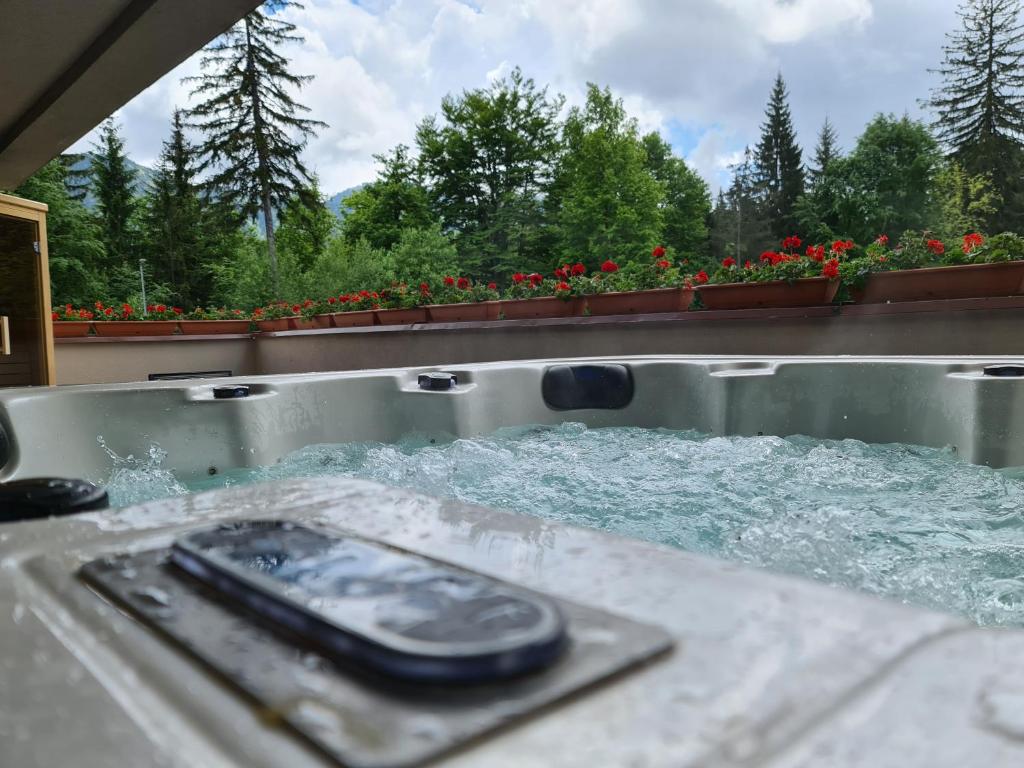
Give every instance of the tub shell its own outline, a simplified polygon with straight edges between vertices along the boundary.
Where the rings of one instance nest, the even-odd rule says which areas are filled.
[[[548,766],[732,766],[860,768],[891,763],[893,755],[912,755],[914,766],[1020,766],[1020,691],[1024,689],[1024,630],[978,630],[955,618],[639,541],[354,480],[319,478],[228,489],[129,508],[12,524],[0,528],[0,614],[8,618],[0,635],[0,719],[16,736],[0,739],[0,765],[204,765],[325,767],[333,764],[178,648],[93,593],[75,575],[82,563],[112,553],[162,547],[194,526],[251,517],[317,522],[664,628],[674,638],[676,651],[431,763],[446,768]],[[1024,379],[983,376],[984,366],[1020,360],[961,358],[922,359],[641,357],[527,362],[102,386],[0,389],[0,427],[10,442],[1,479],[52,473],[101,478],[111,467],[97,435],[116,453],[141,455],[154,440],[168,453],[167,465],[181,474],[266,463],[305,444],[352,440],[392,440],[409,431],[464,436],[517,424],[578,420],[595,427],[622,425],[696,429],[717,434],[791,434],[956,446],[965,459],[1000,466],[1024,463]],[[629,365],[636,394],[618,410],[551,411],[540,397],[540,381],[548,366],[585,363]],[[416,386],[419,372],[456,372],[459,385],[445,392],[425,392]],[[333,709],[322,714],[358,733],[373,733],[373,723]],[[248,398],[215,401],[211,388],[228,383],[249,384]],[[429,693],[425,695],[424,734],[431,728]]]

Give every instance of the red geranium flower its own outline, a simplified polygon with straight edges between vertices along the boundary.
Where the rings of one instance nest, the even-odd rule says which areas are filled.
[[[492,281],[487,284],[487,288],[492,291],[497,290],[497,286],[495,282]]]
[[[569,284],[563,281],[556,284],[555,289],[558,292],[568,291],[572,289]]]
[[[665,254],[665,248],[660,245],[654,248],[652,252],[652,256],[656,259],[662,258]]]
[[[56,311],[52,311],[51,316],[52,320],[55,321],[59,319],[59,315]]]
[[[709,278],[707,274],[703,269],[694,276],[694,280],[699,284],[704,284],[708,282]]]
[[[824,264],[822,271],[823,276],[830,279],[834,279],[838,277],[839,273],[839,262],[837,258],[832,258]]]
[[[567,273],[565,267],[559,267],[554,270],[554,275],[559,278],[563,278],[567,277]]]
[[[880,234],[876,239],[875,243],[882,246],[886,246],[888,244],[889,240],[888,236],[884,234]]]
[[[444,284],[448,286],[451,286],[455,284],[455,280],[453,277],[449,276],[445,276],[444,279]]]
[[[538,273],[532,273],[528,276],[531,286],[535,287],[539,285],[543,282],[543,276]]]
[[[577,263],[572,266],[571,271],[572,275],[576,276],[585,274],[586,270],[585,266],[581,263]]]
[[[419,289],[422,295],[429,295],[430,292],[428,283],[424,282],[420,284]]]
[[[945,252],[945,247],[942,241],[933,239],[927,241],[926,246],[934,255],[941,255]]]
[[[512,275],[513,282],[518,284],[524,281],[527,277],[522,273],[517,272]]]
[[[801,239],[794,235],[785,238],[782,242],[782,248],[789,250],[794,250],[799,249],[802,243]]]
[[[617,272],[619,268],[617,264],[608,258],[601,266],[601,271],[607,273],[612,273]]]
[[[292,305],[291,309],[294,314],[298,314],[300,313],[302,308],[300,305],[296,304]]]
[[[968,254],[976,248],[981,246],[984,242],[984,238],[979,233],[969,233],[963,237],[963,244],[962,248],[964,253]]]
[[[336,298],[332,296],[327,299],[328,304],[332,305],[338,302]]]
[[[457,288],[464,290],[470,288],[470,282],[467,278],[463,277],[459,277],[457,281]]]
[[[113,315],[113,309],[109,307],[104,309],[104,315],[108,317]]]
[[[747,269],[751,269],[753,268],[753,264],[750,260],[746,260],[744,263],[744,268]]]
[[[260,317],[263,313],[263,309],[261,308],[257,308],[253,310],[253,315],[258,317],[259,315]]]
[[[737,262],[733,257],[726,257],[722,262],[722,266],[726,268],[730,268],[735,266]]]
[[[672,264],[667,260],[662,259],[656,262],[656,266],[661,269],[668,269]]]
[[[772,261],[773,257],[775,256],[774,252],[770,251],[765,251],[760,255],[759,260],[762,262]]]
[[[824,260],[824,255],[825,251],[824,246],[820,245],[817,246],[809,245],[806,250],[806,256],[814,261],[821,262]]]

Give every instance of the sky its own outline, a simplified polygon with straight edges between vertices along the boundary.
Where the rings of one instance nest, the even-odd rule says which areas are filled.
[[[568,106],[582,103],[587,82],[610,86],[644,131],[658,130],[715,191],[729,179],[728,168],[758,137],[774,75],[781,71],[789,89],[791,110],[806,161],[826,115],[838,129],[842,146],[850,148],[869,119],[881,111],[928,118],[918,103],[938,81],[928,70],[940,64],[945,33],[955,28],[957,0],[305,0],[305,8],[284,11],[306,41],[283,52],[293,59],[293,72],[316,76],[298,96],[314,117],[330,124],[306,148],[305,158],[328,195],[375,178],[374,156],[401,142],[413,145],[415,126],[424,117],[437,112],[442,96],[484,86],[516,66],[552,92],[564,94]],[[196,54],[117,112],[130,157],[145,165],[154,165],[175,107],[189,105],[189,86],[180,79],[199,70]],[[72,147],[77,151],[90,147],[93,132]]]

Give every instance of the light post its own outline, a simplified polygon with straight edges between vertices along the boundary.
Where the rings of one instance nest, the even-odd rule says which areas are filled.
[[[143,316],[148,316],[145,281],[144,268],[145,259],[141,258],[139,260],[139,268],[142,302],[142,310]]]

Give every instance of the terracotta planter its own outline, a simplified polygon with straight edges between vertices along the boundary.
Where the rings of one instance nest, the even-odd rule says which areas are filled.
[[[498,301],[486,301],[484,302],[477,302],[453,304],[428,305],[427,308],[431,322],[441,323],[497,320],[503,303]]]
[[[316,326],[312,317],[308,318],[303,317],[292,317],[288,318],[290,330],[309,330],[315,328]]]
[[[581,315],[583,310],[583,299],[573,298],[566,300],[555,297],[542,297],[542,298],[511,300],[504,300],[500,302],[500,310],[506,320],[517,319],[571,317]]]
[[[377,310],[375,311],[377,322],[382,325],[408,325],[420,323],[426,323],[428,318],[426,309],[422,307],[415,307],[417,308]]]
[[[586,296],[586,304],[592,316],[598,316],[676,312],[688,310],[694,297],[693,289],[673,288],[665,288],[627,292],[613,292]]]
[[[331,316],[334,326],[338,328],[355,327],[366,327],[375,325],[377,313],[373,310],[358,310],[354,311],[331,314]]]
[[[162,336],[173,335],[177,330],[178,322],[173,320],[158,320],[156,321],[98,321],[93,323],[97,335],[106,337],[129,336]]]
[[[250,320],[192,320],[180,321],[179,325],[183,334],[188,335],[244,334],[249,332]]]
[[[868,276],[863,289],[851,289],[851,296],[857,303],[872,303],[1009,296],[1024,293],[1024,261],[991,264],[963,265],[872,273]]]
[[[83,337],[88,335],[92,325],[92,321],[54,321],[52,325],[54,338],[62,338]]]
[[[698,289],[705,308],[715,310],[757,308],[774,308],[820,306],[832,303],[839,286],[839,280],[822,277],[799,279],[791,283],[783,280],[758,283],[738,283],[715,285],[703,285]]]
[[[278,332],[288,330],[290,326],[289,322],[290,318],[278,318],[274,319],[265,319],[257,321],[258,330],[262,332]]]
[[[329,314],[322,314],[316,315],[312,318],[314,328],[329,328],[334,327],[332,319],[333,317],[333,313]]]

